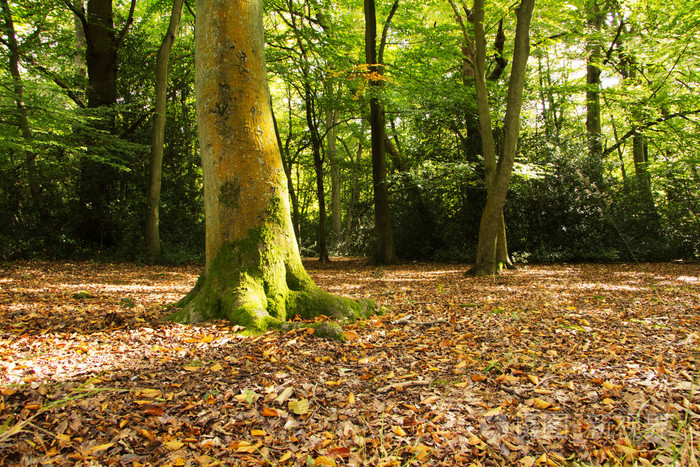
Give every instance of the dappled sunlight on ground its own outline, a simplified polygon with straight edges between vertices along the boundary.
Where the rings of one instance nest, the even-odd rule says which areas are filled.
[[[467,265],[422,263],[377,267],[362,259],[336,259],[329,265],[310,260],[304,262],[313,279],[325,290],[353,298],[371,298],[388,309],[387,314],[345,326],[347,342],[326,341],[303,330],[243,337],[239,327],[223,322],[184,326],[165,321],[169,304],[185,295],[197,280],[201,267],[163,268],[116,264],[32,262],[4,264],[0,275],[0,424],[11,416],[36,421],[55,438],[30,430],[0,447],[0,462],[5,463],[29,456],[36,461],[163,464],[272,463],[285,458],[304,466],[308,457],[335,456],[337,463],[380,464],[394,461],[450,465],[488,461],[500,465],[522,462],[530,466],[545,453],[552,462],[572,457],[596,464],[630,455],[645,459],[667,459],[674,445],[696,450],[700,407],[700,322],[699,265],[658,264],[630,265],[527,265],[494,277],[464,277]],[[82,402],[49,408],[79,394]]]

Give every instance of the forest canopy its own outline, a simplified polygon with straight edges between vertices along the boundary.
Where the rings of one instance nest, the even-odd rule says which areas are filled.
[[[368,67],[364,5],[358,1],[304,0],[268,0],[264,12],[267,67],[278,138],[290,193],[292,221],[303,255],[371,255],[377,250],[374,189],[387,187],[395,254],[401,259],[475,260],[480,220],[487,198],[487,181],[474,73],[467,39],[474,34],[471,2],[404,0],[376,5],[376,61]],[[183,2],[179,26],[172,30],[173,3],[159,0],[0,0],[0,107],[0,258],[105,256],[138,262],[154,259],[144,239],[149,208],[156,109],[156,68],[164,38],[171,37],[166,76],[162,163],[158,203],[162,260],[172,262],[202,261],[204,253],[204,211],[194,86],[194,2]],[[584,0],[561,2],[539,0],[533,13],[514,166],[503,211],[510,254],[515,261],[625,261],[695,259],[700,253],[700,154],[700,44],[697,40],[700,13],[695,2]],[[484,73],[496,150],[501,149],[516,30],[515,2],[485,1],[483,28],[485,47]],[[372,100],[383,110],[386,177],[378,184],[373,178]]]

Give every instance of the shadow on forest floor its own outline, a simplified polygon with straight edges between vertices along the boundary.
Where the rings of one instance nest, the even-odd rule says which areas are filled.
[[[225,321],[187,327],[163,321],[167,306],[192,289],[200,267],[146,267],[127,264],[16,262],[0,266],[0,426],[0,464],[93,462],[101,464],[210,465],[294,463],[324,465],[489,463],[524,465],[565,465],[567,461],[697,465],[700,411],[700,264],[528,265],[493,278],[464,278],[465,265],[422,263],[377,267],[361,259],[337,259],[328,266],[309,260],[304,263],[316,282],[330,292],[354,298],[370,297],[390,309],[387,314],[345,327],[347,342],[324,341],[303,330],[244,338]]]

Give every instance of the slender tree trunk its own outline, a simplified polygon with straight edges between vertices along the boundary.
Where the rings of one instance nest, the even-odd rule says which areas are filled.
[[[600,101],[602,49],[598,35],[602,26],[603,16],[596,0],[587,0],[588,25],[591,29],[591,34],[595,36],[589,40],[586,74],[587,81],[586,96],[587,109],[586,116],[586,125],[589,156],[594,172],[589,175],[590,179],[601,189],[603,178],[602,158],[603,148],[601,122],[601,106]]]
[[[337,111],[333,109],[326,110],[327,146],[327,154],[330,162],[331,172],[331,228],[335,244],[339,243],[341,236],[342,215],[341,206],[341,180],[340,167],[338,162],[337,139]]]
[[[74,49],[75,47],[73,64],[74,68],[74,75],[77,81],[82,82],[87,75],[86,60],[86,52],[87,42],[84,29],[79,16],[73,13],[75,35],[74,38]],[[77,10],[83,14],[85,10],[84,5],[82,0],[74,0],[74,5]]]
[[[389,190],[386,176],[387,172],[385,140],[385,118],[384,109],[379,97],[383,83],[381,79],[371,78],[370,83],[372,95],[370,99],[370,120],[372,148],[373,185],[374,193],[376,244],[375,258],[379,264],[394,264],[397,260],[394,248],[393,235],[391,221]],[[377,34],[376,23],[376,9],[374,0],[364,0],[365,28],[365,56],[369,71],[375,76],[383,74],[382,63],[378,59],[376,39]],[[392,14],[398,5],[396,1]]]
[[[316,96],[312,84],[312,79],[310,73],[310,63],[307,50],[301,35],[300,27],[298,26],[292,1],[289,5],[290,10],[292,27],[293,27],[300,53],[300,64],[302,75],[306,118],[312,150],[316,180],[316,187],[319,210],[319,223],[318,238],[319,262],[329,262],[327,220],[324,180],[324,159],[322,153],[322,138],[319,132],[318,115],[316,109]],[[303,17],[301,26],[303,26]]]
[[[495,186],[498,167],[495,141],[487,90],[485,73],[486,67],[486,41],[483,26],[484,17],[483,2],[475,2],[473,10],[469,19],[474,25],[474,42],[470,41],[465,21],[456,3],[452,0],[450,3],[462,29],[463,35],[463,52],[472,54],[463,59],[463,80],[466,85],[473,84],[476,91],[477,105],[479,116],[479,125],[478,129],[482,144],[482,151],[487,189],[487,199],[492,196]],[[499,224],[496,228],[495,245],[495,263],[497,269],[514,267],[508,252],[505,222],[502,207],[499,213],[495,212],[488,214],[497,217]],[[502,28],[502,22],[500,22],[495,47],[502,52],[505,38]],[[494,80],[499,78],[508,60],[501,56],[498,66],[502,70],[497,74],[491,73],[488,80]]]
[[[316,287],[303,268],[292,228],[285,174],[274,129],[266,73],[262,17],[263,11],[262,0],[199,0],[197,4],[195,49],[198,128],[202,161],[206,223],[206,261],[204,271],[193,291],[177,305],[183,308],[172,317],[180,321],[226,318],[251,330],[263,330],[297,315],[305,319],[324,314],[339,318],[354,318],[368,315],[374,309],[370,302],[356,302],[329,294]]]
[[[476,263],[467,273],[475,275],[492,275],[497,273],[501,265],[498,254],[500,242],[501,252],[507,254],[503,217],[503,208],[512,171],[518,139],[524,82],[527,61],[529,56],[529,29],[535,0],[522,0],[517,11],[517,20],[511,74],[509,81],[505,118],[503,124],[503,139],[500,153],[497,160],[492,131],[491,117],[486,86],[485,65],[484,0],[475,0],[473,12],[475,63],[475,82],[480,121],[480,130],[482,138],[488,192],[486,205],[481,218]],[[468,37],[466,26],[455,3],[451,3],[461,25],[465,38]]]
[[[145,234],[146,245],[152,262],[158,263],[162,260],[161,252],[159,224],[159,214],[163,155],[166,111],[166,99],[168,76],[169,55],[176,38],[180,22],[184,0],[174,0],[168,28],[159,49],[156,62],[155,103],[154,119],[151,142],[150,174],[149,180],[148,204]]]
[[[360,136],[358,139],[358,146],[355,157],[355,162],[352,169],[350,187],[350,199],[348,203],[346,218],[345,235],[343,243],[343,250],[347,255],[352,241],[352,226],[355,207],[358,196],[358,173],[362,158],[363,150],[363,142],[362,135],[364,135],[364,119],[363,117],[360,132]],[[349,150],[347,155],[350,157]]]
[[[31,145],[33,137],[29,121],[27,108],[24,103],[24,85],[19,66],[19,51],[12,14],[7,0],[0,0],[2,11],[5,34],[7,38],[7,44],[9,51],[9,67],[13,82],[14,99],[17,112],[18,127],[25,142]],[[33,203],[39,214],[41,222],[46,229],[50,228],[51,217],[43,199],[41,185],[36,164],[36,154],[27,151],[25,158],[25,164],[27,171],[28,182]]]
[[[274,128],[277,141],[287,182],[288,191],[291,202],[291,211],[293,228],[298,246],[300,246],[300,238],[299,225],[300,219],[298,198],[294,186],[292,178],[292,169],[290,163],[287,159],[289,151],[288,145],[283,145],[277,120],[270,104]]]

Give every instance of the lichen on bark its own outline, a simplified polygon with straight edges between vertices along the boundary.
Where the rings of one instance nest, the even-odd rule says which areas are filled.
[[[316,286],[303,268],[291,221],[286,177],[274,130],[265,62],[262,14],[262,0],[199,0],[197,4],[195,48],[195,74],[196,106],[203,177],[206,224],[206,260],[203,274],[194,289],[176,305],[179,309],[170,316],[179,323],[219,319],[227,319],[252,331],[263,331],[297,316],[307,320],[319,315],[327,315],[340,320],[363,318],[375,311],[371,301],[355,301],[331,295]]]

